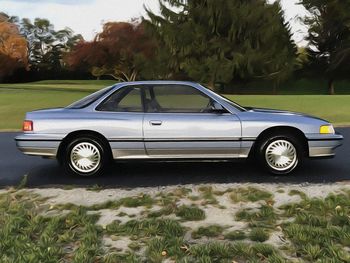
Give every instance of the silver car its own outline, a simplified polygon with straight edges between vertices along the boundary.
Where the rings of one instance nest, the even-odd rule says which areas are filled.
[[[335,148],[341,145],[343,137],[335,132],[333,126],[327,121],[302,114],[283,111],[242,107],[222,96],[196,83],[171,81],[145,81],[139,82],[120,83],[94,93],[64,108],[40,110],[27,113],[23,126],[23,134],[15,138],[18,147],[23,153],[58,159],[69,171],[82,176],[99,175],[110,160],[155,159],[167,160],[194,159],[216,159],[249,158],[273,174],[288,174],[301,164],[305,157],[316,158],[333,157]]]

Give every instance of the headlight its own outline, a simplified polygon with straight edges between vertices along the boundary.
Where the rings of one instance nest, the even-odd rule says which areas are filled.
[[[320,127],[320,134],[335,134],[335,131],[332,125],[324,125]]]

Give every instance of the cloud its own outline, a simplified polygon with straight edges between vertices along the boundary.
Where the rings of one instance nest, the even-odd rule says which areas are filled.
[[[12,2],[16,2],[29,3],[44,5],[48,3],[54,3],[64,5],[75,5],[90,4],[96,1],[94,0],[73,0],[75,1],[69,0],[47,0],[43,1],[33,0],[12,0]],[[3,1],[1,0],[0,0],[1,3]]]
[[[144,5],[155,11],[159,10],[158,0],[73,0],[51,0],[47,1],[25,0],[0,0],[1,8],[6,14],[13,16],[17,16],[21,18],[28,18],[32,20],[38,17],[41,18],[48,18],[57,30],[67,27],[71,28],[76,33],[82,34],[85,39],[92,40],[96,33],[102,31],[102,23],[110,21],[129,21],[133,18],[139,17],[145,14]],[[65,5],[64,2],[75,3]],[[75,4],[80,2],[84,2],[84,4]]]

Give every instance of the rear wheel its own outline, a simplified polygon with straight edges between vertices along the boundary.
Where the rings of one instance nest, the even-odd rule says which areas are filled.
[[[100,175],[105,167],[107,160],[106,150],[101,142],[97,138],[91,137],[80,137],[82,138],[77,138],[71,141],[68,145],[65,152],[64,165],[68,172],[76,174],[82,176],[93,176]]]
[[[303,152],[301,144],[296,138],[292,136],[282,135],[275,135],[263,140],[259,145],[257,149],[257,157],[261,165],[268,171],[274,174],[281,175],[285,175],[290,173],[296,169],[302,162],[303,156]]]

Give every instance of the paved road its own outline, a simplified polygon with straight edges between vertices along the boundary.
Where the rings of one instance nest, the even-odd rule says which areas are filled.
[[[13,139],[17,133],[0,133],[0,187],[12,185],[18,185],[24,175],[28,175],[28,181],[27,186],[38,187],[52,185],[79,185],[84,186],[96,184],[107,187],[114,187],[161,186],[194,183],[223,183],[246,182],[254,182],[258,183],[265,182],[314,183],[328,183],[346,181],[350,181],[350,128],[339,128],[338,131],[343,134],[345,138],[343,146],[337,149],[337,155],[335,159],[325,160],[308,160],[301,169],[292,175],[280,177],[272,176],[264,173],[244,161],[230,162],[181,163],[142,163],[138,162],[128,163],[118,163],[112,166],[104,176],[95,178],[83,178],[66,175],[60,168],[55,160],[49,160],[38,157],[34,157],[26,156],[17,150]]]

